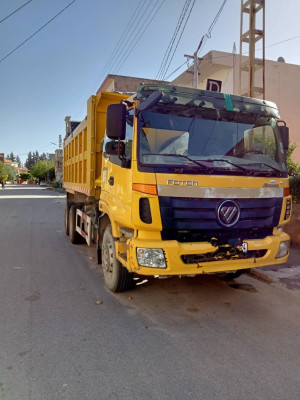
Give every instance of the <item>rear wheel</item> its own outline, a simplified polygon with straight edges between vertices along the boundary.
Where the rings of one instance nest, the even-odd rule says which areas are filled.
[[[64,215],[64,225],[65,233],[68,237],[69,235],[69,217],[70,205],[67,203],[66,203]]]
[[[73,204],[70,208],[69,211],[69,234],[70,240],[72,244],[76,244],[83,243],[83,239],[76,230],[76,210],[79,207]]]
[[[102,264],[104,276],[105,283],[108,289],[113,292],[120,292],[128,290],[133,287],[133,274],[128,271],[119,261],[116,257],[115,246],[114,239],[112,235],[111,225],[108,225],[104,232],[102,246]]]

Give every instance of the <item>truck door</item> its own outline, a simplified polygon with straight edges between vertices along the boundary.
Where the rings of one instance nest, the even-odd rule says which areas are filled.
[[[114,220],[125,226],[131,221],[132,183],[131,161],[132,151],[133,121],[133,110],[129,112],[129,115],[126,122],[126,136],[124,141],[126,152],[125,156],[126,161],[122,160],[116,155],[109,155],[105,153],[105,144],[109,139],[105,137],[103,149],[104,153],[102,174],[101,195],[102,200],[106,202]]]

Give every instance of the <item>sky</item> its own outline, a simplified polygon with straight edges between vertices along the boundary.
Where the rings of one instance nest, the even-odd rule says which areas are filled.
[[[65,116],[69,115],[74,120],[82,120],[86,114],[86,101],[98,88],[108,73],[155,79],[173,36],[186,0],[74,0],[1,0],[0,5],[0,153],[18,155],[24,164],[29,151],[53,153],[58,146],[59,135],[65,136]],[[300,29],[299,24],[300,0],[266,0],[266,27],[265,32],[266,58],[275,61],[282,55],[287,63],[300,64]],[[185,54],[193,54],[215,18],[224,0],[196,0],[184,29],[182,24],[182,34],[166,76],[177,70],[168,80],[173,79],[187,68]],[[239,52],[241,0],[227,0],[209,38],[201,48],[198,55],[203,56],[211,50],[232,52],[234,43]],[[17,12],[5,18],[19,8]]]

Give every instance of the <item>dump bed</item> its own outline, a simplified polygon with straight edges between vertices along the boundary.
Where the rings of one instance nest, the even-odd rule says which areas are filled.
[[[107,92],[100,92],[95,96],[91,96],[87,103],[87,116],[76,128],[73,132],[67,133],[64,143],[63,173],[64,187],[71,193],[79,192],[99,199],[100,193],[99,183],[97,183],[97,177],[100,182],[101,172],[102,151],[101,146],[102,139],[104,138],[106,126],[106,112],[109,104],[118,103],[129,96],[123,94]]]

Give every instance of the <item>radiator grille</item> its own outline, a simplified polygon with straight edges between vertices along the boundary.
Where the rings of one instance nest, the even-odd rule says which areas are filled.
[[[282,198],[252,199],[234,199],[240,208],[240,217],[237,223],[231,228],[225,228],[218,222],[217,215],[218,208],[224,199],[206,199],[184,198],[159,196],[159,201],[163,228],[162,235],[163,240],[174,239],[181,241],[206,241],[215,236],[224,237],[224,243],[231,237],[262,238],[272,234],[273,227],[278,226],[282,205]]]

